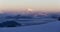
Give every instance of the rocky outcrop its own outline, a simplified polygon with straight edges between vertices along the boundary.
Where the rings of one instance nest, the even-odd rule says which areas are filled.
[[[60,21],[60,17],[58,17],[59,22]]]
[[[0,23],[0,27],[12,27],[21,26],[21,24],[14,21],[8,21]]]

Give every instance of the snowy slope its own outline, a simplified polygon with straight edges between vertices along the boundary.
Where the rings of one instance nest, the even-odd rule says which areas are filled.
[[[58,21],[56,22],[52,22],[45,24],[41,25],[37,25],[29,26],[20,27],[8,28],[0,28],[0,32],[60,32],[60,22]]]

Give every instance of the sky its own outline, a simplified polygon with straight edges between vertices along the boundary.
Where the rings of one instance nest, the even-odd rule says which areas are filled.
[[[30,11],[31,9],[31,11],[35,10],[35,11],[39,10],[40,11],[60,11],[60,0],[0,0],[0,8],[0,12],[3,12],[1,10],[22,10],[26,9]]]

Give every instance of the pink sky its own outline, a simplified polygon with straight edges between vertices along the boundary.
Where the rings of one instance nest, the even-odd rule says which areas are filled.
[[[12,10],[16,11],[17,10],[21,11],[22,10],[31,9],[33,12],[33,10],[38,11],[36,10],[43,11],[55,11],[53,12],[57,11],[55,12],[60,11],[60,0],[0,0],[0,12],[2,12],[2,10]]]

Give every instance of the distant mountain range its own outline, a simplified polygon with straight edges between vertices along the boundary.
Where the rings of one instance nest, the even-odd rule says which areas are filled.
[[[11,18],[15,18],[16,19],[23,18],[27,19],[38,18],[50,17],[60,17],[60,13],[52,13],[40,12],[34,11],[36,12],[30,12],[28,11],[26,12],[27,11],[19,13],[18,14],[10,12],[8,13],[9,12],[1,14],[0,13],[0,18],[8,18],[6,19]]]

